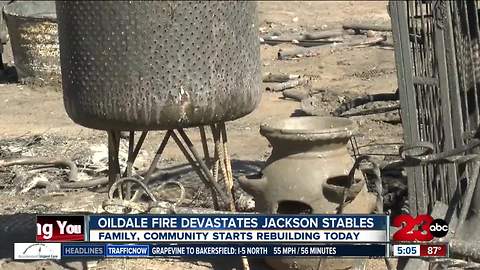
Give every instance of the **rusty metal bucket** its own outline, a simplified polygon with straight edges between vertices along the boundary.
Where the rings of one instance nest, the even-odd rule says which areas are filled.
[[[55,5],[55,1],[16,1],[3,7],[3,15],[6,22],[11,43],[14,60],[18,76],[21,81],[29,81],[33,80],[37,83],[46,84],[60,84],[60,65]]]
[[[234,2],[132,1],[95,2],[90,1],[57,1],[64,100],[68,115],[77,123],[87,127],[105,130],[157,130],[190,127],[231,120],[244,116],[254,110],[260,99],[260,64],[256,14],[256,3],[248,1]]]

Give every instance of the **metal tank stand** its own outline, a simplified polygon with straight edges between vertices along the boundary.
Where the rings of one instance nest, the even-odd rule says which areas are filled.
[[[156,168],[162,154],[171,136],[175,142],[204,184],[210,189],[215,210],[225,210],[233,212],[236,211],[234,194],[233,189],[233,177],[229,152],[228,151],[228,141],[225,123],[221,123],[211,124],[210,127],[214,143],[214,150],[213,159],[210,158],[210,153],[207,141],[205,126],[198,127],[200,132],[204,158],[203,160],[199,154],[188,136],[183,129],[176,129],[168,130],[158,148],[150,166],[143,178],[139,180],[132,177],[132,171],[134,162],[149,131],[143,131],[135,144],[135,131],[129,131],[129,145],[127,162],[127,166],[123,174],[120,170],[119,159],[120,131],[108,131],[109,167],[109,178],[110,188],[108,196],[110,198],[102,204],[104,209],[110,206],[122,208],[123,213],[128,213],[132,210],[136,210],[140,212],[148,212],[154,207],[160,206],[154,195],[150,192],[148,185]],[[137,203],[142,195],[145,194],[151,199],[152,203],[149,207],[143,208]],[[225,190],[220,186],[218,182],[219,173],[221,170],[225,183]],[[250,269],[247,257],[241,257],[244,270]],[[183,186],[177,182],[177,184],[181,187],[182,193],[176,203],[170,204],[172,208],[183,199]],[[191,210],[187,210],[188,213],[199,213]],[[220,197],[222,203],[221,205],[217,197]]]
[[[135,144],[135,131],[129,131],[129,144],[127,164],[125,171],[121,173],[119,161],[120,131],[108,131],[109,167],[109,182],[110,186],[109,199],[117,201],[117,207],[119,200],[125,202],[124,206],[139,201],[143,194],[145,194],[150,197],[152,201],[156,201],[153,195],[148,189],[148,185],[151,180],[161,156],[170,138],[174,140],[177,145],[204,184],[209,188],[212,195],[215,210],[221,210],[235,211],[233,191],[233,178],[230,159],[227,146],[228,142],[225,123],[221,123],[211,124],[210,127],[214,143],[214,149],[213,160],[210,156],[210,152],[204,125],[199,127],[203,151],[203,159],[186,133],[182,128],[168,130],[165,134],[147,171],[140,177],[136,178],[132,177],[132,171],[134,162],[146,138],[148,131],[143,131]],[[218,179],[220,170],[225,180],[225,189],[219,184]]]

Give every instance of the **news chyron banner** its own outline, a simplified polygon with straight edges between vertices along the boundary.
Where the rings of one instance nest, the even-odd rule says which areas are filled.
[[[290,215],[260,216],[256,215],[208,216],[181,216],[173,215],[171,216],[90,216],[88,224],[89,231],[87,240],[97,242],[171,242],[175,243],[188,242],[308,242],[346,242],[350,243],[371,242],[389,242],[388,228],[387,216],[344,216],[334,215],[328,216],[312,215],[294,216]]]
[[[145,257],[178,256],[194,257],[215,256],[305,256],[384,257],[389,255],[389,217],[385,215],[269,215],[234,214],[230,215],[115,215],[71,216],[37,216],[37,242],[61,242],[61,257]]]

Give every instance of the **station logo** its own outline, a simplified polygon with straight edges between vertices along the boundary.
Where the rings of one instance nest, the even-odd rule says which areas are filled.
[[[448,224],[445,220],[441,219],[434,219],[429,215],[419,215],[416,217],[406,214],[402,214],[395,217],[392,225],[400,229],[394,233],[393,238],[394,241],[430,241],[434,238],[440,238],[446,236],[449,230]]]
[[[56,259],[61,259],[61,243],[14,243],[14,260],[36,260],[43,259],[47,260]]]

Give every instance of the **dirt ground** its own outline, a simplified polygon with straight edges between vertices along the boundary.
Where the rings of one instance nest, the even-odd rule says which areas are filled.
[[[91,172],[80,167],[89,161],[85,156],[92,156],[96,149],[104,149],[106,142],[106,132],[85,128],[72,122],[64,111],[62,93],[53,87],[35,87],[17,84],[1,84],[0,89],[0,160],[22,155],[69,158],[75,161],[84,177]],[[377,46],[358,48],[342,48],[327,50],[316,56],[291,60],[277,60],[277,50],[295,47],[291,44],[261,45],[262,72],[268,72],[298,74],[309,78],[309,87],[321,88],[326,93],[320,104],[327,110],[334,108],[347,98],[375,93],[394,92],[397,87],[393,48],[381,48]],[[389,25],[389,18],[386,8],[387,2],[379,1],[269,1],[259,3],[259,34],[277,33],[296,33],[308,30],[336,29],[346,22],[365,21]],[[0,214],[27,213],[41,212],[54,213],[60,211],[98,211],[107,194],[98,190],[74,190],[67,192],[53,192],[46,189],[28,189],[29,182],[34,176],[50,177],[49,181],[64,181],[68,172],[58,169],[42,169],[31,172],[32,167],[14,166],[0,170]],[[269,156],[271,149],[266,139],[259,134],[259,124],[270,119],[286,118],[301,108],[301,102],[283,98],[281,93],[264,91],[259,107],[246,117],[227,123],[230,150],[235,174],[256,172],[261,169],[263,161]],[[39,262],[23,263],[6,260],[0,261],[0,269],[65,269],[74,268],[95,269],[239,269],[240,265],[216,264],[209,261],[183,261],[175,259],[149,260],[138,259],[92,261],[82,266],[75,262],[70,266],[62,266],[52,262]],[[379,148],[365,146],[376,143],[401,143],[401,126],[397,123],[388,123],[372,117],[352,117],[361,128],[356,141],[365,153],[387,152],[395,154],[398,149],[394,146]],[[159,144],[164,132],[154,132],[148,136],[136,167],[140,170],[145,168]],[[158,167],[184,166],[186,161],[174,143],[169,143]],[[190,171],[181,176],[193,179],[189,186],[192,190],[203,189],[202,183],[196,180]],[[370,260],[365,269],[386,269],[382,260]],[[200,139],[198,130],[192,129],[187,132],[200,150]],[[254,262],[252,269],[268,269],[259,262]],[[95,173],[102,174],[102,168],[96,168]]]

